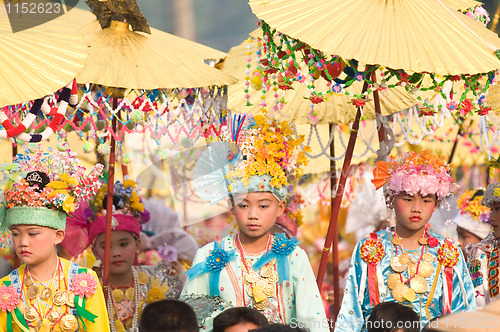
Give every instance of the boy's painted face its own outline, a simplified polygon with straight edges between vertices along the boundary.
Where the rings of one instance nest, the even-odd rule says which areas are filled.
[[[120,275],[129,271],[135,260],[137,250],[139,250],[139,241],[136,240],[132,233],[121,230],[119,231],[112,231],[111,234],[110,265],[110,274],[115,275]],[[103,262],[104,262],[105,245],[105,233],[101,233],[96,238],[92,250],[95,256]]]
[[[491,205],[491,212],[489,218],[490,224],[491,222],[492,228],[496,238],[500,237],[500,203],[495,203]]]
[[[397,230],[402,228],[408,231],[420,231],[430,219],[432,215],[435,211],[438,205],[434,195],[429,195],[422,197],[418,192],[414,197],[403,192],[396,195],[393,202],[393,206],[395,211]]]
[[[274,195],[268,192],[252,192],[246,194],[246,197],[237,197],[235,201],[239,202],[231,211],[235,218],[241,233],[251,238],[259,238],[268,234],[274,225],[277,217],[281,215],[285,208],[285,201],[278,201]]]
[[[11,227],[12,237],[15,252],[22,262],[23,263],[29,266],[33,266],[45,261],[55,254],[55,246],[63,241],[65,233],[62,229],[57,230],[47,227],[32,225],[15,225]]]

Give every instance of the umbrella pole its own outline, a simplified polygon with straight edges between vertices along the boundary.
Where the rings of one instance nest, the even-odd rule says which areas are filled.
[[[376,88],[373,92],[374,101],[375,107],[375,113],[381,116],[381,110],[380,103],[379,92]],[[384,140],[385,140],[384,136],[385,136],[383,124],[381,122],[380,124],[380,128],[378,130],[378,134],[379,142],[381,145]],[[375,84],[376,82],[376,71],[373,71],[372,76],[372,80]]]
[[[331,206],[335,205],[334,204],[335,193],[337,189],[337,180],[336,163],[334,159],[335,155],[334,142],[333,138],[330,147],[330,156],[332,157],[330,160],[330,178],[331,200]],[[339,258],[338,254],[336,255],[332,255],[332,269],[333,285],[339,285]],[[329,124],[329,132],[332,133],[334,128],[334,124]],[[334,302],[335,304],[335,299]]]
[[[459,128],[457,132],[457,136],[453,144],[453,146],[448,160],[448,164],[450,164],[452,161],[457,147],[459,138],[463,135],[463,125],[465,121],[466,120],[462,117],[459,117],[458,121],[460,121]]]
[[[330,221],[321,258],[320,264],[317,276],[317,284],[319,289],[321,289],[323,283],[329,251],[333,248],[334,261],[338,262],[338,215],[340,211],[340,207],[349,168],[351,161],[360,121],[362,107],[358,106],[358,108],[354,122],[352,127],[341,173],[331,211]],[[338,282],[333,284],[334,290],[334,316],[337,316],[340,309],[340,286]],[[368,89],[368,84],[365,80],[362,93],[363,93]]]
[[[111,226],[113,206],[114,177],[115,169],[115,153],[116,143],[113,134],[111,134],[111,140],[110,144],[111,146],[109,162],[108,179],[106,212],[105,244],[105,253],[103,265],[103,285],[108,287],[109,281],[110,252],[111,242]],[[112,121],[112,127],[114,132],[116,133],[117,123],[117,117],[115,116]],[[117,109],[118,105],[117,97],[113,97],[113,109]]]

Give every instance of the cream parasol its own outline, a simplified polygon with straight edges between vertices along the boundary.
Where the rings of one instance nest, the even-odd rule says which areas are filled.
[[[87,55],[87,50],[83,38],[69,25],[58,19],[14,33],[13,34],[3,0],[0,0],[0,51],[0,106],[12,105],[28,101],[48,95],[61,88],[71,81],[83,66]]]

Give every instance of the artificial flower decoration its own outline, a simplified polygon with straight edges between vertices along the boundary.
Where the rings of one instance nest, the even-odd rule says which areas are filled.
[[[431,247],[437,247],[439,243],[438,239],[435,237],[429,236],[428,239],[428,246]]]
[[[169,289],[169,287],[166,282],[162,284],[160,284],[160,280],[156,278],[151,278],[151,286],[149,291],[146,296],[146,302],[149,303],[156,302],[158,301],[166,298],[166,294]]]
[[[432,195],[436,195],[437,199],[442,199],[450,194],[453,189],[453,179],[449,174],[451,167],[444,161],[446,160],[444,156],[439,157],[432,154],[426,150],[420,153],[410,152],[406,153],[398,162],[394,156],[389,156],[389,162],[379,161],[373,171],[374,178],[372,182],[377,189],[387,184],[387,192],[389,196],[393,196],[401,192],[405,192],[410,195],[414,195],[419,193],[423,196]]]
[[[384,250],[382,243],[377,239],[378,240],[372,239],[367,239],[362,245],[360,249],[360,254],[363,259],[364,260],[369,263],[376,263],[380,261],[383,257],[385,253]]]
[[[4,285],[0,286],[0,310],[4,312],[10,312],[15,309],[20,299],[20,294],[18,294],[16,290],[13,286],[9,286]]]
[[[487,222],[489,218],[490,208],[487,207],[481,204],[481,200],[483,199],[483,195],[477,195],[476,197],[472,198],[476,192],[475,190],[471,190],[467,189],[464,194],[461,195],[457,201],[457,205],[462,215],[466,215],[467,214],[475,220],[480,221]]]
[[[28,149],[25,154],[17,154],[12,163],[0,168],[4,176],[5,198],[5,205],[7,209],[19,206],[54,209],[68,213],[77,209],[81,201],[89,199],[98,192],[100,184],[99,178],[102,174],[103,165],[97,164],[87,174],[85,167],[81,166],[76,154],[70,151],[54,151],[50,149],[47,153],[41,150],[33,151]],[[15,174],[9,174],[11,169]]]
[[[236,252],[235,248],[229,251],[224,250],[223,243],[221,242],[214,242],[214,247],[205,261],[197,263],[185,272],[188,278],[192,279],[196,277],[205,273],[210,273],[209,277],[210,293],[211,296],[219,296],[219,280],[221,271],[231,260],[235,258]]]
[[[98,283],[96,279],[93,275],[89,273],[82,272],[77,274],[72,278],[71,285],[71,289],[75,295],[90,298],[95,292],[98,286]]]
[[[293,252],[300,242],[295,236],[289,239],[283,232],[275,234],[271,250],[270,250],[265,253],[253,264],[252,269],[258,270],[267,264],[276,259],[276,264],[277,272],[279,277],[278,281],[280,285],[283,281],[289,281],[290,277],[288,256]]]
[[[131,215],[138,219],[141,225],[149,221],[150,217],[149,211],[145,210],[138,192],[139,189],[134,181],[126,178],[122,184],[120,181],[115,182],[114,189],[114,196],[113,205],[114,209],[125,215]],[[86,212],[86,218],[88,221],[92,221],[101,216],[105,215],[106,211],[106,207],[104,203],[104,198],[106,197],[107,189],[107,185],[103,184],[93,200],[89,201],[89,206],[91,213]]]
[[[267,117],[267,112],[264,108],[261,114],[256,116],[244,115],[238,126],[228,127],[223,127],[221,134],[222,140],[226,142],[233,142],[237,144],[242,159],[234,165],[234,169],[229,172],[228,176],[232,181],[240,180],[247,186],[250,178],[254,175],[262,176],[267,175],[272,178],[270,185],[274,187],[279,187],[287,185],[291,179],[299,177],[302,173],[302,167],[306,165],[308,161],[304,152],[310,151],[310,147],[304,147],[304,151],[299,146],[304,142],[304,136],[296,137],[293,130],[287,121],[279,122]]]
[[[459,257],[459,253],[457,248],[453,244],[451,240],[450,239],[446,239],[445,243],[441,245],[441,246],[438,250],[438,259],[441,264],[446,267],[452,267],[456,265],[458,261]]]

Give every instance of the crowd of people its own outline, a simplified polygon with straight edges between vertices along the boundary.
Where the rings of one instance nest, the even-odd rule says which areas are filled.
[[[238,226],[237,232],[208,243],[194,253],[193,241],[181,228],[175,229],[177,236],[168,236],[158,220],[164,217],[161,212],[154,215],[157,224],[144,236],[145,225],[152,217],[136,183],[130,179],[115,182],[111,197],[107,186],[101,183],[102,165],[96,165],[88,174],[71,151],[28,150],[15,157],[8,170],[8,183],[4,186],[1,225],[5,231],[2,243],[10,242],[22,265],[0,280],[0,331],[121,331],[195,331],[199,329],[218,332],[255,331],[400,331],[439,330],[440,319],[483,308],[499,296],[499,266],[500,184],[491,184],[484,190],[466,191],[458,200],[460,213],[455,220],[460,240],[460,246],[451,239],[431,231],[428,221],[444,199],[455,190],[448,163],[426,151],[378,162],[373,172],[373,186],[384,189],[387,207],[395,212],[394,225],[369,234],[357,244],[353,252],[340,311],[336,319],[328,319],[308,257],[296,236],[282,232],[274,232],[276,220],[286,210],[290,181],[300,176],[305,157],[287,124],[268,119],[263,115],[247,119],[239,133],[221,133],[229,141],[212,144],[196,163],[209,167],[215,158],[206,158],[217,151],[228,164],[225,176],[214,177],[215,172],[209,172],[193,180],[197,195],[212,202],[225,200]],[[144,246],[160,253],[154,265],[141,264],[138,260]],[[232,153],[229,142],[238,142],[241,148],[237,154]],[[177,240],[180,251],[169,248]],[[106,227],[110,227],[110,238],[106,237]],[[109,252],[109,265],[103,265]],[[82,256],[96,259],[81,261]],[[184,248],[184,257],[177,256]]]

